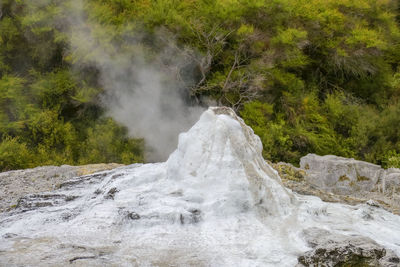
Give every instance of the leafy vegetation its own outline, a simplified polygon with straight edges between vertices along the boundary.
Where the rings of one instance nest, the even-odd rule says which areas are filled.
[[[195,57],[195,81],[190,89],[191,97],[201,102],[211,98],[221,104],[233,107],[261,138],[264,146],[264,156],[273,161],[283,161],[297,164],[300,157],[308,153],[332,154],[364,160],[390,167],[400,167],[400,37],[398,0],[300,0],[296,1],[278,0],[199,0],[139,0],[135,1],[115,0],[48,0],[44,1],[24,0],[6,0],[2,2],[0,15],[0,170],[31,167],[46,164],[79,164],[101,162],[119,162],[126,163],[143,161],[144,140],[128,138],[126,129],[108,117],[100,101],[104,91],[99,80],[99,69],[89,63],[96,57],[101,57],[101,50],[80,50],[70,44],[80,35],[73,35],[77,27],[92,32],[93,43],[100,43],[115,53],[134,50],[139,46],[154,55],[160,48],[154,38],[161,29],[175,38],[177,48],[202,57]],[[140,35],[140,44],[131,41]]]

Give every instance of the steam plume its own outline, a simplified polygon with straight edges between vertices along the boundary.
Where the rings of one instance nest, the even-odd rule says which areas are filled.
[[[87,64],[94,65],[100,72],[100,82],[105,91],[101,102],[107,109],[110,116],[127,127],[131,136],[145,138],[147,146],[147,153],[146,157],[148,161],[156,161],[165,160],[176,146],[178,134],[187,129],[197,120],[203,110],[200,106],[188,105],[188,89],[193,82],[195,65],[191,58],[198,56],[187,49],[178,47],[174,39],[165,30],[160,30],[150,36],[142,34],[128,26],[121,30],[125,35],[123,40],[102,43],[99,38],[95,38],[93,32],[96,32],[96,36],[106,36],[111,33],[103,30],[101,25],[90,23],[84,19],[81,1],[75,1],[75,15],[69,17],[71,53],[78,59],[77,66]],[[152,51],[148,50],[149,45],[142,44],[151,42]]]

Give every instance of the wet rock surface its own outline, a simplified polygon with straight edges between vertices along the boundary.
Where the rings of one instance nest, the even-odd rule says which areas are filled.
[[[25,196],[19,199],[15,208],[15,209],[23,212],[26,211],[36,209],[36,208],[49,206],[60,205],[78,198],[78,196],[60,194],[44,193],[42,194],[33,194]]]
[[[71,166],[67,165],[59,166],[47,166],[30,169],[11,171],[0,173],[0,212],[15,208],[24,204],[27,198],[35,198],[35,194],[48,191],[51,191],[60,187],[64,187],[78,183],[84,183],[85,177],[76,178],[76,177],[88,175],[97,172],[113,169],[123,165],[111,163],[109,164],[94,164],[79,166]],[[25,195],[33,194],[29,197]],[[18,202],[21,197],[21,203]],[[93,179],[91,175],[89,179]],[[44,201],[41,205],[45,205]]]

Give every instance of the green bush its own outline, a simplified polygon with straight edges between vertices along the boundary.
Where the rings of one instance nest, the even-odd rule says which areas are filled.
[[[383,166],[386,168],[400,168],[400,153],[395,152],[397,151],[390,150],[384,155]]]
[[[26,144],[19,142],[17,138],[5,137],[0,144],[0,169],[4,171],[17,169],[22,168],[26,168],[33,167],[36,163],[33,158],[31,153],[27,148]]]
[[[82,146],[82,151],[78,162],[81,164],[97,163],[101,162],[106,163],[114,163],[112,162],[127,164],[142,162],[144,160],[143,156],[144,144],[143,140],[130,139],[126,137],[127,135],[126,129],[117,124],[110,118],[99,121],[100,122],[93,127],[88,129],[86,141]]]

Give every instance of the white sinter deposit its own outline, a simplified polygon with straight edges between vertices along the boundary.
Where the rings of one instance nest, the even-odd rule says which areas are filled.
[[[0,214],[0,266],[22,265],[27,266],[55,266],[73,264],[84,266],[295,266],[299,255],[310,249],[303,235],[303,230],[313,227],[322,228],[334,234],[359,235],[371,238],[381,245],[400,255],[400,218],[379,208],[366,205],[351,206],[326,203],[315,197],[298,195],[283,187],[278,175],[264,160],[261,154],[262,146],[259,139],[247,125],[228,108],[209,108],[189,131],[180,135],[178,148],[165,163],[133,165],[93,175],[77,178],[61,185],[59,190],[47,194],[31,195],[22,200],[14,211]]]

